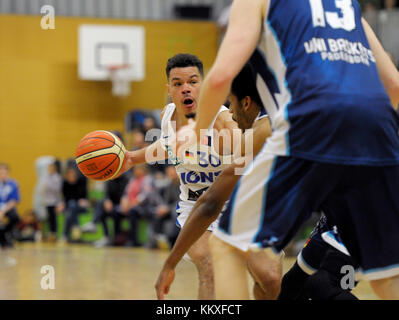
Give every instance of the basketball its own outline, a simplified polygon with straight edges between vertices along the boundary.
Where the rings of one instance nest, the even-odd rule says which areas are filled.
[[[111,179],[118,173],[123,163],[126,150],[123,144],[117,136],[110,132],[106,131],[93,131],[82,138],[76,149],[75,157],[77,165],[82,174],[88,178],[103,181]]]

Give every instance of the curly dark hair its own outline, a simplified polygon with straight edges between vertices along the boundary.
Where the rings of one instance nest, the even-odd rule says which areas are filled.
[[[180,53],[168,59],[166,67],[166,73],[168,80],[169,78],[171,69],[176,68],[192,67],[197,67],[202,77],[204,75],[203,72],[203,64],[201,60],[196,56],[191,54],[184,53]]]

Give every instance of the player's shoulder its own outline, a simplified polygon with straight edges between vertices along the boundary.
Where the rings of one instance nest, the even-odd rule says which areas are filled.
[[[253,129],[255,134],[259,137],[264,137],[265,140],[270,134],[271,136],[271,126],[269,118],[267,115],[265,115],[255,119],[253,124],[252,129]]]
[[[254,122],[253,127],[261,125],[266,122],[269,122],[270,121],[268,115],[265,113],[259,115],[255,118]]]
[[[232,118],[232,114],[230,113],[228,108],[223,105],[222,105],[216,117],[213,128],[219,130],[225,128],[229,128],[233,125],[234,126],[236,126],[236,124],[234,120]]]
[[[161,112],[161,116],[160,114],[161,122],[166,113],[170,111],[175,109],[175,105],[174,103],[170,103],[166,105],[165,105],[162,111]]]

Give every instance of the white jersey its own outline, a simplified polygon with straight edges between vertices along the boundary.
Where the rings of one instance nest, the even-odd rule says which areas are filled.
[[[182,160],[177,158],[170,148],[167,138],[175,135],[174,128],[171,122],[173,114],[176,108],[175,104],[171,103],[166,106],[161,124],[162,138],[164,142],[164,146],[168,154],[169,161],[173,164],[180,179],[180,199],[176,211],[179,215],[178,220],[178,224],[183,225],[199,196],[210,187],[220,173],[232,163],[232,156],[220,156],[214,148],[214,138],[212,130],[216,119],[221,112],[228,110],[225,106],[221,107],[213,122],[208,129],[208,133],[200,145],[200,150],[190,152],[189,150],[185,151],[185,155],[186,159]],[[198,161],[188,163],[184,160],[194,159],[196,151],[198,156]]]

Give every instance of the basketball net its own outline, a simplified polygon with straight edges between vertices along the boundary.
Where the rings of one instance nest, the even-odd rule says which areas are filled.
[[[112,93],[114,96],[123,97],[128,96],[130,93],[130,88],[129,71],[131,67],[130,65],[126,64],[122,65],[112,65],[108,67],[109,77],[112,83]]]

